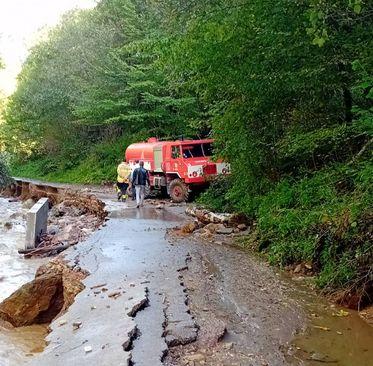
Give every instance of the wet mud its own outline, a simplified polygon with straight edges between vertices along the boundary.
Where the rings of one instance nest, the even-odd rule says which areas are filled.
[[[300,279],[292,279],[285,274],[270,267],[264,262],[233,246],[192,239],[179,239],[178,245],[185,245],[186,240],[195,244],[191,252],[191,260],[184,274],[184,282],[187,286],[191,311],[200,327],[197,343],[171,349],[166,361],[166,365],[233,365],[259,365],[304,365],[311,366],[329,363],[340,366],[371,366],[373,358],[373,328],[360,318],[357,312],[342,308],[330,303],[320,296]],[[226,325],[226,330],[222,336],[222,324]],[[233,242],[227,238],[225,242]]]
[[[322,296],[318,296],[314,293],[310,293],[309,287],[303,284],[296,286],[293,296],[301,303],[307,314],[308,326],[304,332],[296,336],[287,352],[293,356],[289,359],[302,360],[305,365],[314,366],[328,363],[340,366],[371,366],[373,363],[373,327],[360,317],[358,312],[335,305],[325,300]]]
[[[232,247],[207,243],[194,242],[194,248],[190,251],[191,259],[188,264],[188,270],[183,273],[184,281],[188,290],[191,311],[200,327],[199,336],[196,343],[171,350],[166,365],[173,365],[269,365],[284,365],[288,363],[281,347],[291,341],[295,331],[301,331],[304,324],[305,313],[300,305],[289,296],[289,290],[280,278],[279,274],[275,272],[264,263],[259,263],[242,252]],[[184,238],[179,245],[186,245]]]

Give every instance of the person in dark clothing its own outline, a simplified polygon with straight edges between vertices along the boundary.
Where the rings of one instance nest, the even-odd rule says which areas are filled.
[[[132,169],[130,178],[131,186],[131,192],[132,200],[134,201],[136,198],[136,191],[133,185],[132,186],[133,174],[134,170],[139,167],[139,160],[137,160],[135,161],[135,165]]]
[[[135,187],[137,208],[141,206],[143,206],[145,195],[145,188],[146,184],[150,184],[149,175],[148,171],[144,168],[144,163],[145,162],[141,161],[139,163],[139,167],[134,170],[132,177],[132,186]]]

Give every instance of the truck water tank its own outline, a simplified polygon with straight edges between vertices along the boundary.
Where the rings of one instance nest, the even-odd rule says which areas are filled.
[[[162,144],[156,140],[153,142],[149,142],[135,143],[128,146],[125,153],[125,157],[126,161],[132,165],[137,161],[144,161],[145,165],[145,168],[153,170],[154,168],[154,148]]]

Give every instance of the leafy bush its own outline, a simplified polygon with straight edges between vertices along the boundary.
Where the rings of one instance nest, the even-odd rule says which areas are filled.
[[[208,189],[198,198],[198,202],[202,205],[209,207],[211,210],[219,212],[232,212],[234,209],[232,202],[229,198],[229,192],[232,184],[230,176],[219,176],[218,178],[212,181]]]
[[[282,180],[273,191],[262,198],[258,212],[258,227],[260,234],[260,243],[267,253],[271,262],[283,266],[297,262],[308,261],[314,263],[314,269],[320,272],[316,282],[321,286],[330,288],[342,287],[355,282],[359,282],[362,266],[358,263],[372,257],[373,248],[369,231],[372,224],[371,209],[373,202],[373,194],[368,176],[372,173],[373,165],[369,162],[364,162],[353,166],[339,164],[319,171],[298,181],[287,179]]]
[[[298,173],[301,167],[311,170],[316,170],[326,165],[330,162],[343,161],[351,157],[359,151],[369,138],[369,130],[364,128],[359,123],[355,123],[350,125],[346,124],[323,128],[308,132],[295,134],[290,133],[278,143],[278,150],[279,168],[284,173]]]

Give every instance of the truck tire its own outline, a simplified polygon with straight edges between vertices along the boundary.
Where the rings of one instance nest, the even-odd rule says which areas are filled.
[[[150,197],[152,192],[151,187],[147,184],[145,187],[145,198],[149,198]]]
[[[173,202],[178,203],[180,203],[188,200],[188,198],[189,194],[187,185],[182,181],[179,179],[175,179],[173,180],[172,180],[169,186],[169,194]]]

